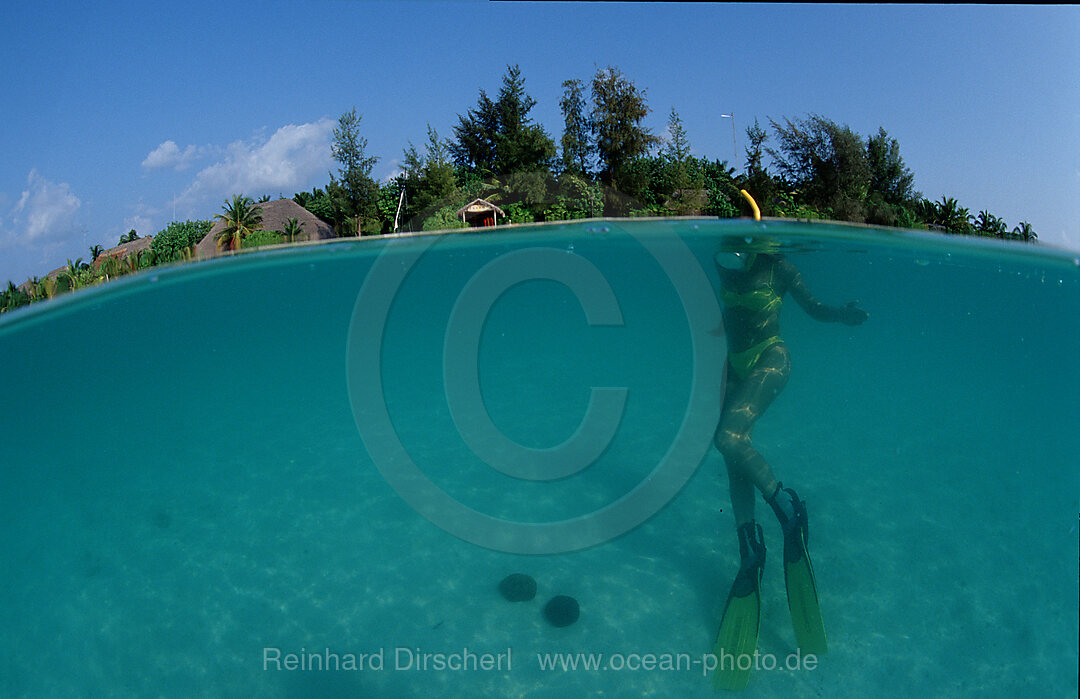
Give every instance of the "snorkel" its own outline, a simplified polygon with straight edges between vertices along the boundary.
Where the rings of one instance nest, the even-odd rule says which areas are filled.
[[[714,261],[717,266],[729,271],[749,270],[754,264],[759,254],[775,255],[780,251],[781,247],[779,243],[767,237],[739,239],[738,243],[730,245],[722,244],[720,249],[714,257]],[[752,196],[747,190],[743,189],[739,192],[749,203],[755,221],[761,221],[760,209]]]

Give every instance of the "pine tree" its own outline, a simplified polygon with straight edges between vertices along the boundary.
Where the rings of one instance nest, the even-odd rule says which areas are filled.
[[[486,178],[548,167],[555,152],[554,143],[541,126],[530,122],[529,112],[537,103],[525,92],[524,83],[519,66],[509,66],[496,100],[492,101],[484,90],[480,91],[477,107],[459,118],[459,124],[454,128],[455,140],[450,146],[455,162],[466,171]]]
[[[564,131],[561,141],[561,165],[563,172],[578,175],[586,175],[589,171],[589,160],[592,149],[589,138],[589,124],[585,113],[586,103],[584,97],[584,87],[582,81],[574,79],[563,82],[564,93],[559,103],[564,119]]]
[[[339,171],[340,181],[332,180],[328,189],[332,194],[339,211],[335,213],[335,220],[340,232],[355,234],[355,230],[341,231],[346,218],[357,222],[374,219],[376,215],[377,186],[370,174],[378,158],[366,156],[367,139],[360,136],[359,125],[362,118],[355,108],[339,117],[338,126],[334,129],[331,151],[333,157],[340,165]]]
[[[590,115],[590,128],[593,136],[601,170],[600,175],[603,182],[616,190],[620,179],[633,159],[646,155],[660,140],[641,124],[649,112],[644,89],[640,90],[615,67],[597,70],[592,82],[593,109]]]

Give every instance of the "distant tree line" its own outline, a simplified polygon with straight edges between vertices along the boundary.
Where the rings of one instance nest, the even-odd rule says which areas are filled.
[[[212,221],[189,221],[171,223],[151,239],[149,246],[120,254],[108,254],[100,244],[89,247],[89,263],[80,257],[74,260],[68,258],[65,266],[43,278],[33,277],[17,287],[11,280],[0,294],[0,313],[37,301],[51,298],[64,293],[106,282],[156,265],[194,259],[194,245],[210,231]],[[134,229],[118,238],[118,246],[141,239]]]
[[[742,173],[725,160],[694,156],[680,114],[671,107],[664,139],[652,133],[644,123],[650,112],[646,93],[616,67],[599,68],[588,83],[578,79],[564,80],[559,104],[564,128],[558,141],[529,115],[537,102],[527,93],[520,67],[509,65],[493,98],[481,88],[476,104],[459,116],[448,139],[429,125],[422,152],[411,141],[403,151],[401,173],[381,184],[371,176],[378,159],[369,155],[356,108],[342,114],[333,133],[331,152],[338,167],[325,186],[293,195],[294,201],[331,225],[340,237],[465,227],[456,211],[474,199],[483,198],[499,206],[513,223],[607,217],[690,215],[736,217],[750,213],[739,191],[750,191],[765,216],[848,221],[1026,241],[1038,239],[1029,222],[1013,226],[984,209],[974,215],[950,196],[932,202],[914,190],[914,177],[901,158],[899,143],[882,128],[868,138],[818,114],[748,126]],[[61,273],[43,280],[35,278],[18,287],[10,282],[0,294],[0,312],[162,262],[193,259],[193,247],[210,229],[212,221],[187,221],[166,226],[146,250],[124,257],[99,258],[102,246],[90,248],[92,264],[71,260]],[[224,224],[217,243],[232,249],[292,240],[301,230],[294,220],[287,231],[262,231],[258,205],[247,196],[234,195],[215,218]],[[134,229],[120,239],[120,244],[139,239]]]
[[[746,130],[745,160],[741,174],[725,160],[693,156],[688,135],[677,110],[670,109],[665,139],[654,134],[643,124],[650,113],[646,93],[616,67],[599,68],[588,84],[578,79],[565,80],[559,103],[564,129],[558,141],[529,115],[536,102],[527,92],[520,67],[508,66],[497,95],[490,96],[481,88],[476,104],[458,116],[451,138],[442,138],[429,124],[423,152],[410,142],[403,153],[401,174],[379,185],[370,175],[377,159],[366,155],[366,140],[360,134],[361,118],[354,109],[340,117],[332,151],[341,168],[326,187],[295,195],[295,201],[333,225],[339,235],[372,234],[464,226],[455,211],[479,196],[499,205],[514,223],[606,216],[699,215],[733,217],[749,213],[738,190],[748,189],[766,216],[827,219],[1032,241],[1038,238],[1028,222],[1012,227],[986,210],[975,215],[948,196],[935,203],[914,190],[914,177],[901,158],[899,143],[882,128],[868,138],[816,113],[801,119],[770,120],[766,129],[756,120]]]

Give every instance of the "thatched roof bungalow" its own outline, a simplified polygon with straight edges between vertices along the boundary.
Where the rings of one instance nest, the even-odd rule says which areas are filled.
[[[506,216],[504,212],[497,206],[483,199],[476,199],[471,202],[460,209],[456,212],[457,216],[461,217],[462,221],[471,227],[476,227],[497,226],[498,216]]]
[[[99,255],[92,262],[94,269],[99,269],[106,259],[112,257],[123,259],[129,256],[150,248],[153,240],[153,236],[144,236],[109,249]]]
[[[301,206],[291,199],[281,199],[257,204],[261,210],[262,222],[261,229],[269,231],[283,231],[289,219],[295,218],[302,227],[302,233],[295,239],[299,241],[328,239],[336,236],[331,226]],[[222,221],[218,220],[207,235],[196,245],[196,256],[201,259],[219,255],[222,251],[216,240],[216,236],[224,229],[225,225]]]

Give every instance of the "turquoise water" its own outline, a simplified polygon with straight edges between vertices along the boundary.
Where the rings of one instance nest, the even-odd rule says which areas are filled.
[[[856,298],[872,317],[861,327],[816,323],[788,300],[781,321],[793,362],[791,381],[755,429],[754,443],[809,504],[811,545],[831,651],[813,669],[756,671],[744,696],[1075,696],[1077,688],[1080,371],[1080,270],[1073,255],[1036,248],[832,225],[684,220],[580,223],[431,237],[354,241],[259,253],[145,274],[0,319],[0,696],[715,696],[700,660],[711,648],[738,559],[722,459],[693,422],[719,408],[695,388],[723,357],[714,300],[702,299],[694,280],[717,281],[710,261],[717,247],[765,234],[780,242],[818,299],[836,305]],[[614,434],[580,470],[548,481],[511,476],[515,444],[530,456],[572,440],[590,406],[590,387],[625,388]],[[760,651],[781,659],[796,650],[783,587],[779,527],[762,507],[767,545]],[[571,274],[600,275],[618,303],[619,322],[588,317],[580,297],[559,281],[528,276],[537,264],[565,265]],[[591,515],[635,492],[673,486],[670,501],[635,506],[645,521],[619,535]],[[476,436],[468,409],[446,384],[475,373],[490,422],[511,446]],[[504,523],[572,522],[557,535],[503,532],[498,521],[453,517],[434,525],[455,503]],[[563,593],[580,601],[580,620],[555,629],[541,615],[545,601]],[[496,590],[501,578],[516,571],[537,579],[535,600],[510,604]],[[543,653],[594,654],[603,669],[543,669]],[[477,305],[480,272],[500,266],[509,282],[489,307]],[[482,324],[471,360],[447,362],[447,350],[478,317]],[[477,663],[464,669],[417,668],[417,651]],[[313,670],[312,654],[355,660],[363,669]],[[690,469],[657,471],[684,439]],[[289,652],[305,658],[307,670],[274,664]]]

